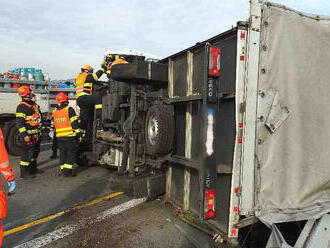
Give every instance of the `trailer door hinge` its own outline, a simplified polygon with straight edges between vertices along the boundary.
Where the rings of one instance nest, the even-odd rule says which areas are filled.
[[[242,103],[240,103],[240,108],[239,109],[240,113],[244,113],[246,109],[246,103],[244,102]]]

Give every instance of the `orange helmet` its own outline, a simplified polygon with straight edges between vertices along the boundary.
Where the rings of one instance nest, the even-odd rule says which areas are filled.
[[[31,91],[30,87],[25,85],[26,86],[23,86],[19,87],[18,91],[18,95],[21,97],[24,97],[30,94],[31,92]]]
[[[68,101],[68,96],[62,92],[61,92],[59,93],[58,93],[56,97],[56,101],[59,103],[66,102]]]
[[[89,65],[83,65],[82,67],[81,65],[81,70],[87,70],[89,72],[93,72],[93,68]]]

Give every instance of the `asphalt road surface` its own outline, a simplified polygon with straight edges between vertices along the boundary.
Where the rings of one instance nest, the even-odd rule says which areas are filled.
[[[58,160],[50,160],[49,146],[44,146],[38,160],[39,168],[45,172],[32,179],[19,179],[19,157],[10,157],[17,179],[17,188],[16,193],[8,197],[8,216],[3,222],[5,233],[3,247],[70,247],[178,247],[182,248],[189,247],[213,247],[212,241],[208,236],[185,224],[177,219],[174,214],[174,210],[169,204],[165,204],[161,198],[151,202],[145,202],[145,199],[135,199],[120,188],[119,178],[114,170],[100,167],[83,167],[75,178],[70,178],[59,176]],[[3,182],[3,187],[6,192],[6,186]]]

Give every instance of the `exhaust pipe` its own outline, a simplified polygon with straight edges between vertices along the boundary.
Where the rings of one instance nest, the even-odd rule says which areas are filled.
[[[99,131],[96,133],[96,137],[105,141],[110,142],[123,142],[123,138],[118,136],[115,134],[111,132],[107,131],[105,132],[103,131]]]

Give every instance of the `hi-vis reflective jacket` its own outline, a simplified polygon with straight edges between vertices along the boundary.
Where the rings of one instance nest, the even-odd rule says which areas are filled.
[[[38,105],[31,101],[21,101],[17,107],[16,114],[16,121],[19,132],[22,136],[39,134],[40,132],[41,119],[41,115],[38,108]]]
[[[77,135],[80,131],[78,127],[78,118],[73,108],[67,105],[67,104],[63,104],[55,110],[53,112],[53,122],[56,134],[56,137],[61,138],[73,137]]]
[[[77,100],[80,96],[87,95],[91,95],[92,93],[93,88],[93,84],[97,84],[98,80],[102,75],[105,71],[102,67],[100,70],[99,70],[95,73],[79,73],[75,80],[76,94],[76,96]]]
[[[5,147],[5,143],[3,135],[1,128],[0,129],[0,171],[1,173],[4,177],[7,182],[13,181],[15,178],[14,172],[12,171],[12,167],[9,161],[9,159],[7,151]],[[0,189],[0,218],[5,218],[7,215],[7,198],[1,188]],[[0,248],[2,244],[3,235],[1,221],[0,223]],[[1,184],[1,177],[0,179],[0,186]]]

